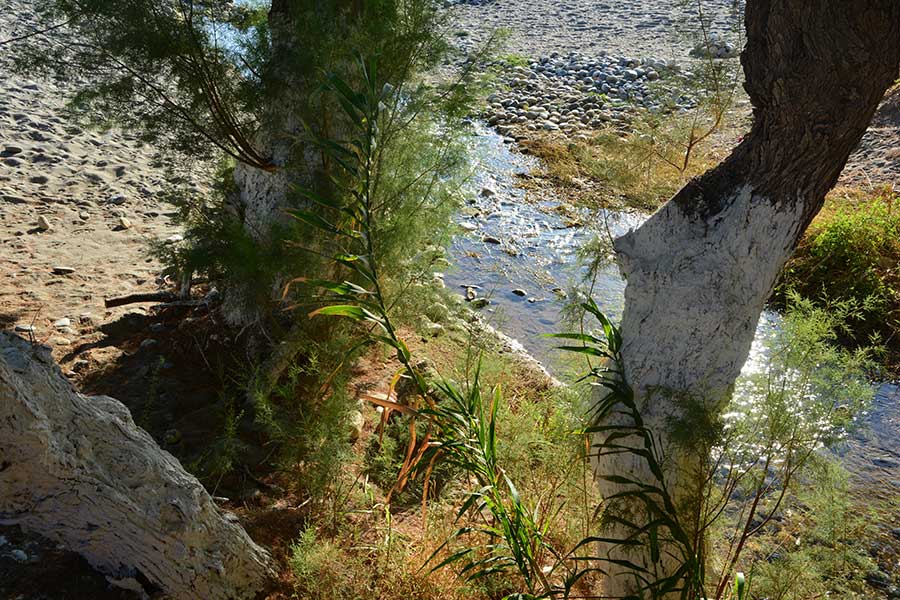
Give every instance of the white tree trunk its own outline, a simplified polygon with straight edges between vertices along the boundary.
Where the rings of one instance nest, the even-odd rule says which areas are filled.
[[[741,58],[754,111],[754,127],[728,159],[688,185],[638,229],[615,241],[618,262],[627,282],[622,327],[622,370],[644,425],[652,431],[667,488],[675,503],[672,509],[694,545],[692,554],[703,546],[697,511],[705,478],[712,426],[717,420],[750,349],[759,315],[783,266],[809,222],[815,216],[868,125],[884,93],[896,77],[900,63],[900,4],[895,0],[826,0],[806,1],[748,0],[746,7],[747,44]],[[606,590],[610,597],[627,597],[640,591],[637,573],[652,566],[651,581],[670,575],[685,561],[676,544],[661,543],[659,561],[646,543],[639,546],[603,545],[601,552],[614,561],[630,561],[611,565]],[[600,456],[595,463],[596,474],[628,477],[645,485],[659,485],[646,460],[631,453]],[[610,514],[621,514],[640,527],[651,521],[646,506],[631,496],[611,501]],[[602,482],[605,497],[630,489],[625,484]],[[620,539],[627,527],[613,522],[606,536]],[[630,425],[626,416],[614,414],[607,425]],[[656,597],[681,597],[670,591]]]
[[[253,598],[273,575],[269,554],[253,542],[233,516],[221,513],[201,484],[143,430],[135,425],[127,408],[116,400],[105,396],[90,397],[79,394],[63,376],[45,347],[36,346],[8,332],[0,332],[0,522],[41,534],[84,556],[88,562],[113,580],[133,580],[139,575],[170,597],[180,599],[212,598],[235,599]]]
[[[707,414],[719,414],[749,353],[759,315],[803,225],[802,205],[777,207],[767,196],[755,195],[749,185],[742,186],[724,204],[728,207],[710,224],[703,217],[684,211],[680,205],[671,201],[636,230],[616,240],[615,246],[620,267],[627,282],[626,307],[621,328],[626,334],[622,354],[625,379],[633,389],[644,424],[656,434],[671,494],[688,529],[695,504],[700,496],[699,482],[705,481],[701,457],[670,442],[667,432],[671,424],[691,418],[684,409],[685,394],[702,404]],[[656,481],[643,458],[630,454],[615,454],[595,461],[597,475],[625,475],[651,484]],[[626,559],[656,572],[653,576],[668,576],[680,566],[681,554],[665,558],[654,567],[647,558],[645,548],[629,549],[607,545],[600,550],[609,558]],[[606,592],[613,597],[624,597],[641,587],[629,569],[611,565]],[[609,510],[625,512],[630,519],[643,517],[622,501]],[[629,487],[603,482],[605,496],[624,491]],[[624,537],[629,531],[611,526],[608,531],[614,537]],[[606,434],[597,434],[594,443],[599,443]]]

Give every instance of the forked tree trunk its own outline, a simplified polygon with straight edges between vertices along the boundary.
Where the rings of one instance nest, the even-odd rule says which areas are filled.
[[[121,585],[136,589],[149,582],[148,593],[157,590],[174,599],[218,598],[241,600],[254,598],[273,575],[269,554],[253,542],[234,518],[220,512],[200,483],[144,431],[135,425],[127,408],[113,398],[82,396],[63,376],[45,347],[36,346],[10,333],[0,331],[0,523],[20,525],[24,530],[37,532],[83,556],[93,566]]]
[[[697,460],[690,449],[675,443],[669,429],[674,422],[690,422],[684,400],[700,401],[708,415],[718,415],[728,399],[751,346],[757,322],[782,267],[839,176],[848,157],[863,135],[884,93],[900,70],[900,3],[896,0],[748,0],[746,12],[747,46],[741,58],[754,111],[753,130],[722,164],[691,182],[638,229],[617,239],[615,247],[620,268],[627,281],[622,331],[625,342],[622,352],[625,379],[634,391],[645,423],[653,430],[665,459],[666,478],[684,524],[692,524],[691,513],[698,500]],[[597,474],[625,474],[655,484],[644,460],[621,454],[598,459]],[[639,586],[632,570],[614,566],[605,591],[614,598],[635,593]],[[609,557],[651,566],[650,547],[604,546]],[[662,549],[662,575],[670,574],[679,564]],[[648,518],[639,505],[614,507],[640,519]],[[606,496],[627,488],[603,482]]]

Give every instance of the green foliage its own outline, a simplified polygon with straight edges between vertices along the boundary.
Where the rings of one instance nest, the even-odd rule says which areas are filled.
[[[659,448],[656,436],[647,428],[618,367],[621,336],[591,301],[582,308],[596,316],[601,325],[602,337],[587,333],[558,334],[581,345],[562,347],[599,362],[590,373],[608,391],[597,406],[597,425],[587,430],[596,434],[594,446],[598,456],[628,453],[645,462],[653,481],[639,481],[621,473],[598,473],[598,477],[613,484],[614,493],[606,495],[604,519],[615,535],[587,538],[582,544],[598,541],[611,546],[633,547],[646,562],[601,558],[627,568],[640,583],[636,597],[647,595],[653,598],[676,592],[682,598],[724,598],[733,580],[736,597],[750,592],[735,579],[745,548],[785,506],[785,500],[798,485],[799,474],[821,462],[815,452],[841,438],[855,426],[855,417],[866,407],[874,392],[863,375],[871,365],[871,351],[846,352],[832,343],[851,312],[845,305],[824,310],[794,296],[781,331],[766,344],[763,369],[742,378],[723,416],[709,399],[676,397],[685,418],[670,423],[670,438],[689,467],[668,464],[671,448]],[[673,468],[680,471],[679,477],[696,483],[690,507],[676,502],[666,481]],[[664,547],[667,554],[678,556],[678,570],[669,574],[657,567]],[[730,541],[726,544],[714,542],[712,553],[705,541],[713,531]],[[841,502],[832,497],[831,509],[837,509]],[[818,574],[830,576],[828,568]]]
[[[718,548],[717,569],[721,569],[717,589],[721,592],[734,569],[744,563],[744,572],[752,572],[754,567],[740,556],[754,537],[764,535],[768,526],[785,511],[793,493],[806,487],[804,481],[823,463],[818,452],[844,438],[857,424],[856,418],[868,405],[875,392],[864,376],[872,368],[872,350],[862,349],[851,352],[840,349],[834,342],[851,313],[845,304],[823,309],[793,295],[781,327],[755,358],[760,363],[755,371],[740,378],[732,399],[723,416],[723,435],[711,455],[708,470],[713,493],[707,498],[707,513],[719,515],[714,529],[731,542]]]
[[[277,459],[282,469],[292,475],[292,480],[302,486],[303,492],[319,501],[334,491],[332,485],[351,457],[351,419],[356,408],[356,401],[347,391],[349,372],[343,367],[359,357],[359,345],[355,338],[335,327],[330,331],[332,338],[318,342],[303,339],[304,348],[300,359],[289,366],[274,388],[267,390],[252,390],[256,420],[279,451]]]
[[[750,553],[752,561],[749,587],[755,597],[765,597],[774,600],[801,600],[826,596],[845,598],[866,596],[865,575],[876,570],[877,566],[867,553],[865,541],[873,536],[876,507],[860,507],[852,497],[846,470],[831,458],[821,457],[810,465],[789,503],[790,520],[762,535]]]
[[[414,74],[436,63],[448,50],[440,34],[440,19],[431,0],[383,0],[365,3],[293,1],[277,3],[275,8],[264,2],[141,0],[126,2],[119,0],[39,0],[34,6],[44,23],[65,23],[70,36],[80,41],[70,45],[59,35],[37,35],[17,46],[18,67],[24,71],[43,70],[65,79],[80,88],[71,104],[78,114],[100,124],[117,124],[140,132],[149,140],[189,154],[210,158],[220,151],[241,162],[267,170],[275,170],[267,143],[257,135],[261,128],[269,135],[300,119],[308,122],[319,132],[329,132],[332,107],[316,93],[325,72],[341,72],[348,79],[353,72],[346,69],[351,49],[379,58],[385,80],[398,85],[410,81]]]
[[[290,548],[289,564],[295,579],[295,586],[304,593],[303,597],[312,600],[355,600],[360,597],[353,581],[367,568],[331,541],[317,536],[315,529],[311,527],[304,530]]]
[[[263,7],[238,6],[225,0],[204,2],[92,0],[88,2],[64,0],[40,0],[34,6],[45,23],[66,22],[71,37],[48,35],[34,37],[16,50],[21,70],[44,69],[73,83],[78,89],[71,106],[81,115],[100,124],[118,123],[142,133],[148,140],[165,141],[192,154],[208,157],[215,148],[253,165],[266,166],[267,160],[249,143],[259,109],[261,80],[249,66],[244,66],[237,48],[227,40],[243,31],[257,31],[266,24]],[[80,43],[65,43],[74,36]],[[269,37],[261,34],[256,37],[261,41]]]
[[[348,176],[341,188],[345,203],[306,192],[309,199],[333,212],[333,217],[325,218],[311,211],[292,211],[296,218],[334,235],[341,243],[334,259],[356,277],[360,284],[349,281],[308,281],[328,292],[328,302],[311,314],[338,316],[366,324],[374,330],[370,338],[393,348],[406,376],[424,404],[403,406],[392,402],[382,403],[385,409],[397,410],[427,421],[426,431],[419,442],[413,422],[406,459],[398,472],[397,490],[416,472],[425,472],[426,490],[436,461],[463,471],[478,482],[479,490],[470,493],[457,514],[459,518],[470,510],[489,511],[497,522],[473,529],[466,527],[456,531],[455,538],[477,531],[490,539],[482,548],[487,555],[473,558],[462,570],[470,581],[513,570],[521,576],[528,593],[516,596],[522,598],[547,597],[554,589],[543,570],[543,556],[553,556],[551,548],[542,538],[550,521],[539,525],[531,508],[523,503],[516,487],[498,464],[496,437],[496,417],[502,400],[498,387],[488,410],[482,404],[478,373],[466,392],[448,381],[429,381],[421,369],[413,364],[410,350],[399,336],[390,316],[382,272],[383,263],[373,235],[377,205],[374,196],[378,172],[377,151],[379,145],[385,90],[376,88],[372,63],[363,64],[367,85],[362,92],[354,92],[339,78],[332,78],[333,89],[350,121],[355,124],[357,134],[346,146],[322,139],[319,143]],[[435,568],[458,561],[473,554],[471,548],[451,554]],[[566,579],[567,588],[576,581],[576,577]]]
[[[165,265],[164,274],[177,281],[184,277],[205,277],[233,299],[242,302],[248,314],[259,314],[261,322],[269,326],[277,325],[277,309],[272,300],[273,283],[283,277],[286,269],[295,269],[299,265],[313,272],[322,268],[322,260],[292,245],[291,241],[309,236],[310,228],[293,221],[277,223],[267,237],[255,238],[245,228],[243,215],[238,212],[234,202],[233,161],[223,161],[217,170],[211,190],[203,196],[193,197],[175,189],[169,191],[168,200],[179,209],[179,220],[184,226],[183,241],[175,243],[160,241],[151,244],[151,252]],[[243,294],[230,294],[233,289],[240,289]]]
[[[708,143],[710,136],[724,126],[701,107],[687,114],[677,112],[639,113],[634,116],[629,133],[623,133],[612,127],[602,129],[584,141],[572,140],[561,141],[548,136],[525,140],[522,145],[545,162],[547,175],[561,184],[569,186],[576,180],[587,180],[595,184],[586,192],[576,196],[575,201],[593,208],[606,207],[654,210],[683,186],[687,180],[714,166],[717,158]]]
[[[653,431],[646,427],[632,390],[625,381],[621,368],[622,337],[619,331],[599,309],[591,299],[581,307],[598,320],[602,337],[588,333],[566,333],[553,336],[581,343],[559,347],[564,350],[584,355],[592,365],[589,375],[605,392],[596,404],[593,419],[596,424],[584,431],[595,435],[591,452],[598,457],[628,454],[645,463],[652,477],[652,481],[641,481],[628,474],[598,472],[596,478],[611,483],[616,491],[604,496],[604,522],[611,533],[587,537],[578,544],[576,551],[595,544],[646,549],[650,560],[645,564],[614,556],[596,557],[601,563],[627,569],[637,584],[633,598],[656,598],[674,594],[684,599],[705,597],[705,558],[702,544],[695,527],[684,519],[684,511],[677,503],[666,480],[668,471],[663,465],[663,455]],[[675,556],[679,566],[673,573],[666,573],[661,562]]]
[[[240,434],[240,424],[245,412],[237,410],[237,398],[229,397],[222,400],[221,432],[192,466],[191,471],[195,473],[215,492],[223,478],[239,469],[248,447],[247,443],[242,438]]]
[[[420,226],[430,218],[421,215],[431,209],[438,213],[447,209],[449,192],[442,178],[454,172],[455,163],[445,164],[446,154],[442,151],[433,169],[399,178],[387,158],[396,132],[394,125],[405,116],[389,109],[398,106],[399,100],[391,86],[378,87],[375,63],[358,58],[365,83],[362,91],[353,91],[339,76],[333,75],[329,83],[347,118],[353,125],[353,135],[344,145],[325,138],[315,138],[315,142],[342,171],[342,177],[334,177],[335,195],[322,196],[310,190],[298,189],[298,193],[316,206],[315,210],[297,209],[288,212],[293,218],[330,235],[330,243],[321,254],[331,257],[348,278],[343,281],[315,280],[299,277],[289,283],[316,287],[328,293],[323,305],[309,314],[341,316],[372,325],[380,332],[372,337],[394,348],[400,361],[423,390],[426,386],[421,376],[410,364],[410,351],[398,336],[388,313],[394,301],[389,297],[388,283],[392,278],[384,275],[390,265],[397,265],[399,252],[409,253],[412,234],[401,241],[399,227],[411,234],[414,227],[419,227],[419,236],[428,231]]]
[[[466,547],[451,554],[435,566],[435,570],[452,563],[463,562],[460,572],[470,581],[514,569],[521,575],[528,593],[513,597],[526,598],[548,597],[553,589],[542,568],[544,555],[553,552],[544,538],[545,532],[536,523],[532,509],[525,504],[512,481],[499,466],[496,435],[497,412],[502,401],[499,388],[495,388],[488,408],[482,400],[478,372],[466,393],[450,382],[437,383],[440,401],[419,412],[434,425],[434,443],[421,459],[425,465],[439,458],[455,466],[476,480],[477,490],[469,492],[457,513],[458,520],[469,511],[488,512],[493,519],[476,527],[463,527],[457,530],[450,539],[455,539],[473,533],[481,534],[488,541],[476,547]],[[431,557],[436,556],[441,547]]]
[[[830,205],[813,224],[784,269],[775,298],[783,303],[791,289],[821,305],[841,303],[855,308],[847,323],[848,329],[842,333],[843,341],[863,346],[873,339],[886,341],[892,349],[897,345],[897,333],[900,328],[900,262],[900,212],[894,211],[894,203],[900,199],[896,193],[886,192],[858,202],[843,203],[835,208]]]

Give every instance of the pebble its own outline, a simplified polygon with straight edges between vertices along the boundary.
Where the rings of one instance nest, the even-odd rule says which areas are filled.
[[[53,266],[52,269],[53,274],[62,275],[66,275],[70,274],[75,273],[76,269],[71,267],[63,266]]]
[[[722,36],[716,32],[709,33],[707,41],[701,41],[691,50],[690,55],[696,58],[704,58],[723,59],[732,58],[738,55],[739,51],[735,45],[728,41]]]
[[[35,331],[34,326],[29,324],[17,324],[14,329],[17,332],[30,333]]]
[[[537,58],[526,66],[498,62],[501,72],[498,89],[489,96],[484,118],[502,135],[510,135],[513,127],[523,127],[531,130],[560,131],[567,134],[600,128],[610,121],[626,124],[630,119],[629,112],[637,108],[660,110],[672,100],[677,108],[692,108],[697,102],[687,95],[679,78],[687,77],[675,64],[659,58],[618,57],[606,54],[591,57],[573,51],[566,56],[555,53]],[[652,88],[647,84],[668,78],[672,83],[655,84]]]
[[[52,325],[57,328],[63,328],[71,326],[71,320],[66,317],[56,320]]]
[[[111,196],[107,201],[109,204],[118,205],[125,204],[127,200],[126,196],[122,194]]]
[[[517,288],[512,290],[513,294],[518,296],[523,297],[527,295],[526,291],[520,288]]]
[[[40,215],[37,219],[37,226],[38,230],[43,231],[48,231],[52,229],[52,225],[49,219],[45,215]]]
[[[22,153],[24,150],[22,147],[14,145],[5,145],[3,150],[0,154],[5,157],[7,156],[11,156]]]
[[[357,441],[361,436],[363,432],[365,423],[364,415],[359,411],[354,411],[351,415],[349,425],[349,437],[351,442]]]
[[[10,553],[11,557],[15,560],[19,562],[27,562],[29,559],[28,555],[24,551],[20,549],[13,549]]]
[[[870,572],[865,577],[866,582],[871,586],[877,589],[887,589],[890,585],[891,581],[889,576],[881,570],[878,571]]]
[[[116,228],[118,230],[126,230],[131,229],[133,225],[129,219],[125,216],[121,216],[118,220]]]
[[[486,235],[482,237],[482,241],[486,243],[495,244],[501,244],[501,240],[493,236],[487,235]]]
[[[57,336],[50,339],[51,344],[58,346],[69,346],[73,342],[67,338],[61,336]]]

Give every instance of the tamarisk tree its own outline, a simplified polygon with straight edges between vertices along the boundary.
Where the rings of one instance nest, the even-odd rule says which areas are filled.
[[[622,327],[621,374],[633,394],[645,428],[653,432],[669,495],[688,536],[702,531],[695,508],[702,495],[703,469],[691,440],[675,435],[674,430],[701,432],[703,423],[716,420],[726,403],[749,352],[760,313],[769,298],[779,272],[839,176],[849,156],[862,137],[884,93],[897,78],[900,67],[900,4],[894,0],[799,0],[795,1],[747,0],[745,19],[747,42],[741,57],[754,114],[752,129],[724,162],[688,184],[640,227],[614,241],[618,263],[627,281]],[[652,544],[632,544],[624,541],[654,522],[656,516],[629,491],[652,488],[661,482],[639,453],[602,453],[596,464],[597,473],[604,478],[605,497],[619,497],[610,504],[622,520],[612,519],[603,549],[610,565],[606,592],[612,597],[681,597],[689,581],[660,590],[652,582],[678,573],[685,561],[665,532]],[[609,419],[627,426],[627,419],[620,414]],[[705,540],[695,534],[697,555]]]
[[[249,264],[256,258],[257,274],[245,268],[222,283],[228,319],[237,326],[258,322],[267,302],[278,296],[284,278],[265,270],[259,257],[282,253],[289,221],[284,210],[306,202],[297,187],[327,195],[332,171],[328,158],[308,140],[313,137],[341,140],[348,124],[331,97],[320,92],[328,74],[336,74],[352,84],[360,78],[353,52],[378,61],[377,80],[395,88],[413,114],[423,109],[413,76],[443,57],[448,47],[441,36],[439,15],[432,0],[379,0],[371,3],[346,0],[272,0],[268,2],[237,2],[230,0],[39,0],[33,4],[41,24],[15,37],[19,68],[26,72],[48,72],[75,89],[70,105],[81,118],[134,130],[159,148],[175,150],[175,156],[210,162],[223,159],[226,167],[216,182],[226,197],[224,214],[237,223],[239,232],[221,230],[200,240],[207,260],[220,263],[229,256]],[[307,276],[316,275],[314,254],[305,254],[300,270]],[[224,245],[223,238],[243,234],[241,244]],[[449,92],[431,106],[448,106],[454,94]],[[200,217],[210,221],[217,216],[208,211]]]
[[[435,4],[430,0],[274,0],[267,2],[220,0],[37,0],[32,4],[38,20],[2,40],[4,53],[12,45],[23,73],[52,75],[74,93],[69,106],[81,118],[134,131],[178,160],[225,164],[212,186],[218,193],[187,204],[186,256],[177,256],[189,277],[197,259],[224,292],[226,313],[233,325],[259,325],[268,311],[279,335],[259,336],[279,342],[290,336],[281,326],[300,327],[277,309],[285,278],[318,278],[333,261],[316,257],[319,231],[287,216],[290,208],[312,208],[310,221],[327,222],[311,200],[336,185],[332,159],[310,140],[342,139],[348,114],[320,89],[326,80],[356,82],[364,69],[368,79],[394,107],[395,122],[385,123],[378,157],[389,155],[399,164],[428,165],[421,171],[386,168],[373,212],[375,235],[399,240],[378,248],[398,265],[421,249],[435,222],[448,222],[439,189],[456,159],[452,142],[432,143],[436,136],[416,118],[429,110],[454,108],[458,87],[431,94],[413,83],[413,74],[444,56]],[[241,528],[217,510],[201,486],[133,424],[121,404],[111,402],[114,419],[101,409],[82,410],[80,419],[55,419],[73,411],[42,414],[41,427],[58,435],[36,441],[21,432],[23,419],[4,420],[0,427],[0,446],[22,455],[10,472],[17,482],[0,501],[0,517],[12,514],[25,528],[54,534],[105,572],[120,577],[140,572],[173,597],[253,597],[271,578],[269,555],[252,543]],[[60,451],[52,459],[67,464],[69,448],[56,441],[76,439],[80,487],[57,503],[45,501],[72,479],[63,468],[37,479],[43,487],[25,486],[45,464],[26,451],[47,445]],[[0,371],[0,383],[21,391],[23,415],[44,402],[42,374],[30,371],[9,381]],[[295,357],[299,343],[263,348],[262,385],[274,382]],[[158,464],[157,487],[140,484],[139,465]],[[131,487],[124,491],[95,484],[110,479],[109,473]],[[101,461],[89,450],[95,433],[104,445]],[[59,403],[70,405],[75,390],[59,388]],[[114,456],[137,460],[116,465],[106,459]],[[112,427],[122,437],[98,435]],[[405,145],[392,140],[402,129]],[[372,61],[355,61],[354,52]],[[361,65],[378,64],[377,72]]]

